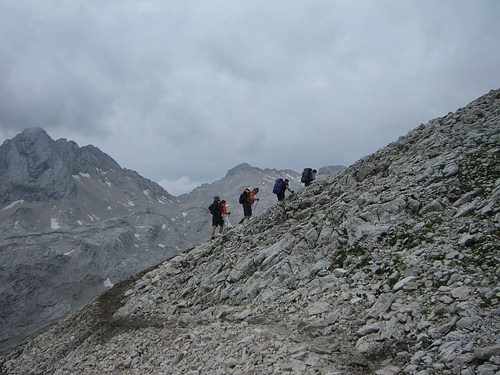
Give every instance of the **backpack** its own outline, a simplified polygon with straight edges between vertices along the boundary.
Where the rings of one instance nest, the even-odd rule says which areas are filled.
[[[305,168],[302,173],[301,180],[302,183],[306,183],[312,181],[312,168]]]
[[[242,193],[241,195],[240,193],[239,202],[240,204],[244,204],[247,200],[248,194],[249,192],[246,188]]]
[[[221,212],[220,207],[220,203],[218,202],[213,202],[208,208],[209,210],[212,215],[220,214]]]
[[[281,178],[277,178],[279,179],[276,179],[272,192],[275,194],[279,194],[280,193],[284,190],[285,186],[284,180]]]

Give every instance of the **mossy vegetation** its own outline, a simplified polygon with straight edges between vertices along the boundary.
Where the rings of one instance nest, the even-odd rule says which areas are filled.
[[[424,244],[429,244],[436,243],[432,236],[435,232],[435,230],[442,222],[442,218],[435,216],[430,220],[421,228],[415,229],[414,225],[406,224],[402,224],[393,230],[392,233],[388,233],[386,241],[386,244],[390,246],[395,247],[399,250],[409,250]]]

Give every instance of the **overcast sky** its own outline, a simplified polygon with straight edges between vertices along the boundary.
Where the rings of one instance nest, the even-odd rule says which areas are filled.
[[[187,192],[202,183],[218,180],[232,167],[243,162],[262,168],[292,169],[298,171],[307,166],[348,165],[386,145],[421,124],[456,110],[492,89],[500,88],[500,0],[243,0],[97,1],[0,0],[0,144],[29,127],[43,127],[53,139],[64,138],[75,141],[81,146],[93,144],[115,159],[119,164],[161,184],[172,194]]]

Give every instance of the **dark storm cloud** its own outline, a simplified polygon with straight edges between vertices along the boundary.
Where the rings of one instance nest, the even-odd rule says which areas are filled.
[[[27,127],[42,126],[54,137],[73,139],[82,145],[90,143],[99,147],[125,166],[175,189],[221,178],[228,169],[243,161],[261,167],[301,169],[304,165],[348,164],[396,139],[421,123],[454,110],[492,89],[500,87],[500,51],[498,47],[500,3],[494,0],[396,1],[292,0],[260,1],[76,1],[0,1],[0,141],[13,136]]]

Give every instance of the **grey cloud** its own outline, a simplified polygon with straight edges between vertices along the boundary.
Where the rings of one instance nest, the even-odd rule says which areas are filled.
[[[293,0],[238,2],[224,0],[206,1],[122,1],[118,2],[84,1],[5,1],[0,5],[0,141],[30,126],[42,126],[52,135],[76,140],[81,146],[91,142],[115,158],[119,163],[157,181],[208,181],[220,178],[228,169],[241,162],[263,167],[302,169],[303,165],[348,164],[396,139],[421,123],[456,109],[500,84],[500,52],[498,48],[500,3],[492,0],[379,2],[366,0],[357,2],[331,1],[306,2]],[[313,145],[312,151],[304,151],[306,141]]]

